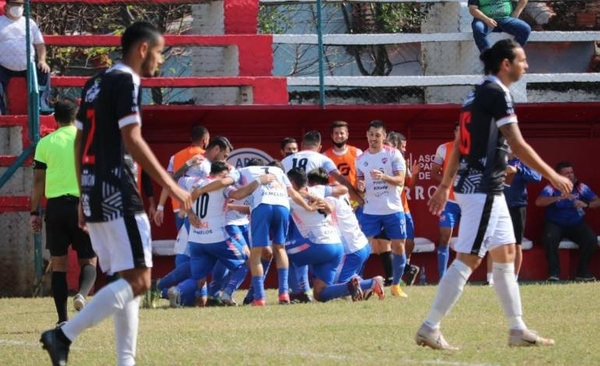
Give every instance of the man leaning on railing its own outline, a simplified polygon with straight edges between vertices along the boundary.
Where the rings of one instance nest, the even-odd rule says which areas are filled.
[[[24,16],[23,18],[24,6],[24,0],[8,0],[4,6],[5,14],[0,17],[0,115],[7,113],[5,100],[8,83],[11,77],[26,77],[27,73],[26,23]],[[42,113],[51,110],[48,106],[48,100],[50,93],[50,68],[46,61],[46,49],[44,43],[43,37],[36,23],[30,18],[30,33],[33,46],[32,49],[37,56],[37,69],[38,83],[42,88],[41,92],[40,109]]]

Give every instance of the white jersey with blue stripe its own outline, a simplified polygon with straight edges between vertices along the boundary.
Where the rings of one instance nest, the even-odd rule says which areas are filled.
[[[192,206],[192,211],[201,219],[201,227],[190,226],[190,230],[188,236],[188,241],[193,243],[210,244],[226,241],[229,237],[225,229],[226,223],[225,211],[228,200],[226,193],[226,189],[220,189],[215,191],[204,193],[196,199]],[[180,185],[190,191],[205,186],[213,181],[213,179],[204,179],[198,178],[187,177],[180,179]]]

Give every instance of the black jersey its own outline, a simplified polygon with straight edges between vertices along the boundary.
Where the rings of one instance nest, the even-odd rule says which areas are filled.
[[[454,184],[454,190],[458,193],[485,193],[502,194],[507,162],[508,146],[499,128],[507,123],[517,123],[517,118],[514,112],[512,98],[508,89],[495,77],[489,76],[470,93],[465,100],[462,109],[460,119],[460,152],[459,167]]]
[[[132,69],[122,63],[117,65],[92,78],[86,83],[82,92],[81,104],[77,117],[77,128],[82,131],[81,147],[79,154],[81,165],[81,201],[86,222],[104,222],[144,212],[142,201],[137,188],[135,163],[124,147],[120,129],[132,123],[141,124],[140,104],[141,106],[140,78]]]

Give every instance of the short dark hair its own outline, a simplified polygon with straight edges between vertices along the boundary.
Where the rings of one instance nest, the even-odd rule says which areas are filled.
[[[348,129],[348,123],[344,121],[339,121],[339,120],[331,123],[330,127],[330,131],[333,132],[334,129],[337,128],[346,127],[344,128]]]
[[[403,134],[393,131],[391,131],[386,134],[386,138],[385,140],[389,145],[393,144],[397,146],[401,141],[405,141],[406,139]]]
[[[329,174],[322,168],[316,168],[308,172],[307,176],[308,182],[311,185],[328,185],[329,183]]]
[[[256,166],[265,166],[265,163],[263,159],[259,158],[250,158],[246,163],[245,167]]]
[[[504,59],[508,59],[512,63],[516,56],[514,50],[522,47],[517,42],[512,39],[504,39],[495,43],[492,47],[485,50],[480,54],[480,59],[484,64],[484,75],[495,75],[499,72],[501,64]]]
[[[285,170],[285,169],[282,163],[278,160],[273,160],[267,164],[268,166],[277,167],[281,169],[281,170]]]
[[[283,150],[287,144],[293,143],[297,143],[296,139],[292,137],[287,137],[283,139],[280,144],[280,149]]]
[[[369,123],[369,128],[367,129],[373,128],[377,128],[375,129],[382,128],[385,133],[386,131],[386,126],[384,122],[380,120],[374,120]]]
[[[54,117],[57,122],[62,125],[67,124],[73,123],[75,121],[78,110],[78,105],[76,101],[70,98],[66,97],[61,99],[60,99],[54,103]]]
[[[304,146],[308,146],[315,147],[320,145],[321,143],[321,135],[319,131],[314,130],[306,133],[305,134],[303,138],[303,144]]]
[[[555,170],[557,173],[561,171],[562,169],[567,168],[573,167],[573,166],[570,162],[566,161],[562,161],[558,163],[557,163],[555,167]]]
[[[210,141],[206,148],[207,151],[215,146],[217,146],[222,150],[224,150],[228,148],[231,152],[234,150],[233,146],[227,138],[223,136],[218,136],[216,137]]]
[[[290,181],[291,181],[301,188],[306,186],[308,181],[306,173],[304,169],[299,167],[295,168],[294,168],[287,172],[287,175]]]
[[[199,125],[195,125],[192,129],[190,134],[192,143],[193,142],[198,142],[202,140],[209,133],[207,129],[203,126]]]
[[[229,169],[228,165],[224,162],[220,161],[218,162],[213,162],[211,165],[211,169],[210,173],[211,175],[215,175],[223,172],[224,171],[228,171]]]
[[[151,23],[146,21],[137,21],[127,27],[122,36],[121,41],[122,53],[123,57],[127,56],[138,42],[147,42],[151,45],[154,45],[162,35],[159,29]]]

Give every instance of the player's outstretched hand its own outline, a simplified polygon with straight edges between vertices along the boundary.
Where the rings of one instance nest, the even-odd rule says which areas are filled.
[[[440,215],[444,208],[448,198],[449,192],[449,187],[445,187],[441,185],[437,187],[435,192],[428,202],[428,206],[430,213],[436,215]]]

